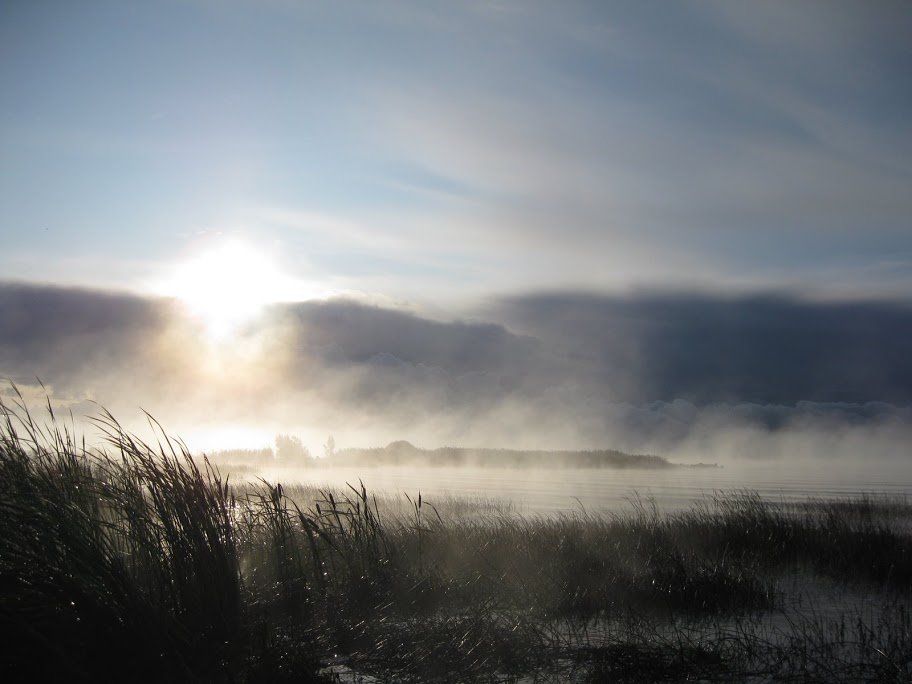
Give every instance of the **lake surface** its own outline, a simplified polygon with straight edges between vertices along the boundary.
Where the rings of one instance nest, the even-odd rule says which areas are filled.
[[[488,498],[509,502],[521,513],[553,513],[585,510],[590,512],[627,510],[633,497],[653,499],[659,509],[667,511],[682,510],[719,492],[733,492],[748,489],[774,502],[804,501],[809,498],[830,499],[857,496],[863,493],[874,496],[912,497],[912,466],[875,464],[820,463],[798,466],[776,462],[717,468],[679,468],[660,470],[474,468],[446,467],[415,468],[411,467],[318,468],[304,469],[274,468],[262,470],[261,475],[271,482],[315,484],[320,486],[341,487],[362,480],[370,492],[407,493],[414,498],[420,492],[428,502],[451,496]]]

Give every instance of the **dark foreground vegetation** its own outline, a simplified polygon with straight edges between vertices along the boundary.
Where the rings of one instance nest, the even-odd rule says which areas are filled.
[[[0,444],[0,667],[7,681],[582,681],[909,681],[912,676],[912,623],[909,612],[912,571],[912,503],[861,499],[778,507],[749,493],[717,497],[683,514],[661,514],[647,502],[634,499],[628,514],[523,517],[477,501],[471,513],[414,497],[401,502],[374,498],[359,485],[333,492],[260,483],[233,485],[205,462],[194,462],[180,445],[164,437],[152,446],[123,431],[109,415],[99,419],[108,441],[105,451],[88,449],[52,419],[49,428],[35,424],[25,412],[4,410]]]

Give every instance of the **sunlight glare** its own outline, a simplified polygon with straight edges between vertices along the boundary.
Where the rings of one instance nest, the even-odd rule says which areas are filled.
[[[186,428],[182,433],[184,440],[193,453],[211,453],[227,449],[262,449],[272,446],[276,431],[261,427],[244,426],[235,424],[224,424],[220,425],[206,425]]]
[[[281,301],[306,300],[320,295],[303,286],[301,282],[280,272],[278,266],[262,254],[242,243],[232,242],[210,250],[179,266],[167,289],[184,303],[191,314],[205,325],[209,337],[215,341],[223,341],[235,333],[241,326],[255,318],[266,305]]]

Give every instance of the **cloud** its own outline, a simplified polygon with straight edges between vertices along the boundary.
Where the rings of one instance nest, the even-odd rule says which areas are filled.
[[[36,378],[50,387],[56,400],[92,399],[113,410],[124,408],[134,414],[139,406],[153,410],[162,406],[170,416],[195,403],[202,414],[210,392],[216,397],[251,360],[242,343],[231,359],[234,368],[222,368],[223,360],[199,341],[206,337],[199,323],[192,320],[174,300],[97,290],[26,284],[0,283],[0,376],[21,384],[35,383]],[[269,379],[269,364],[259,360],[255,363],[264,382]],[[240,393],[232,402],[244,406],[248,402]],[[235,385],[240,389],[249,389],[250,382]]]
[[[10,275],[103,285],[140,285],[136,267],[124,267],[128,252],[144,254],[144,281],[197,229],[240,225],[258,238],[276,239],[302,278],[315,277],[340,289],[377,291],[399,299],[468,299],[485,292],[567,287],[602,289],[645,283],[663,286],[696,280],[745,289],[774,284],[832,293],[907,295],[912,287],[912,252],[907,229],[912,151],[909,90],[901,87],[910,65],[910,13],[897,1],[870,11],[850,3],[708,2],[670,6],[653,2],[481,2],[444,4],[388,0],[350,11],[331,3],[277,2],[151,3],[120,19],[102,6],[57,22],[45,11],[26,9],[10,14],[0,85],[19,106],[0,129],[4,252],[0,269]],[[164,55],[152,32],[176,23],[185,29]],[[119,239],[124,225],[132,226],[130,240]],[[111,72],[98,80],[95,62]],[[174,78],[173,64],[191,65]]]
[[[82,379],[82,374],[105,365],[111,360],[118,362],[146,354],[146,341],[164,327],[166,312],[161,303],[135,296],[83,289],[49,287],[21,284],[2,284],[0,288],[0,371],[17,376],[24,374],[58,379],[64,382],[75,382]]]
[[[908,187],[912,150],[906,113],[912,102],[893,86],[912,58],[903,44],[903,25],[912,33],[907,16],[865,12],[856,24],[851,6],[720,3],[660,9],[646,3],[550,10],[544,5],[507,3],[509,22],[490,17],[476,27],[474,52],[491,65],[483,71],[453,66],[432,49],[428,61],[443,60],[449,78],[433,80],[405,71],[372,92],[376,149],[456,186],[477,188],[470,200],[441,202],[438,211],[454,221],[422,217],[435,244],[470,245],[499,264],[482,275],[500,287],[497,275],[509,272],[513,287],[602,287],[619,283],[662,284],[701,277],[709,281],[767,287],[776,283],[824,291],[839,277],[846,291],[908,293],[912,269],[905,219],[912,209]],[[411,247],[420,258],[424,244],[419,238]],[[887,260],[896,266],[888,273],[878,267]]]
[[[739,454],[760,454],[763,435],[803,433],[809,436],[851,430],[902,431],[912,417],[912,367],[903,345],[912,329],[912,312],[905,306],[881,302],[829,304],[802,301],[782,295],[723,298],[697,294],[635,294],[624,297],[565,293],[504,298],[486,308],[482,319],[498,323],[432,321],[413,314],[343,301],[290,305],[273,309],[271,325],[282,326],[287,386],[318,387],[321,401],[392,439],[406,434],[420,441],[543,447],[612,445],[633,450],[652,449],[665,452],[696,444],[705,449],[711,439],[724,434]],[[883,453],[895,454],[896,440],[882,439]],[[789,450],[777,441],[774,450]]]
[[[682,398],[700,403],[720,401],[794,404],[803,400],[822,402],[912,401],[912,360],[904,349],[912,331],[912,310],[908,305],[882,302],[816,303],[772,295],[725,297],[695,294],[644,294],[614,297],[580,294],[527,295],[504,300],[490,314],[550,345],[557,354],[576,361],[586,375],[604,380],[607,393],[612,382],[618,383],[617,398],[643,401]]]
[[[4,284],[0,290],[0,372],[26,384],[36,374],[51,387],[55,399],[84,410],[89,397],[116,411],[134,415],[140,405],[178,431],[204,424],[250,424],[275,432],[332,430],[344,443],[377,444],[403,437],[421,444],[542,448],[609,447],[687,456],[736,454],[810,453],[816,438],[837,454],[860,445],[865,434],[872,450],[890,456],[912,428],[912,366],[903,344],[912,332],[912,310],[889,303],[814,304],[779,295],[727,299],[697,294],[633,294],[626,297],[568,293],[518,296],[489,303],[483,319],[438,322],[412,313],[345,300],[274,305],[231,345],[209,344],[174,302],[91,291]]]

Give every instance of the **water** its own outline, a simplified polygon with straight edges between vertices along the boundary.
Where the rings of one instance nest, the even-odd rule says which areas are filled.
[[[750,490],[769,500],[777,502],[805,501],[809,498],[830,499],[858,496],[863,493],[876,497],[912,497],[912,468],[898,465],[836,464],[795,466],[776,462],[721,468],[679,468],[663,470],[468,468],[442,467],[311,468],[307,469],[271,468],[260,474],[270,481],[291,484],[297,482],[338,488],[362,480],[370,492],[406,493],[414,497],[420,492],[427,501],[451,496],[488,498],[511,503],[515,509],[523,513],[596,512],[629,509],[632,496],[653,500],[660,511],[684,510],[716,493]]]

